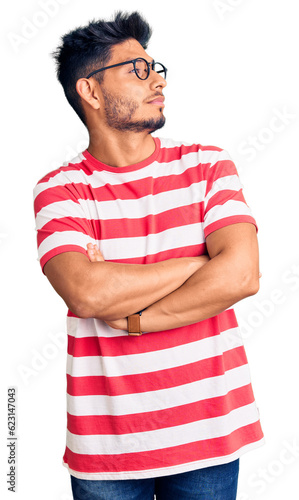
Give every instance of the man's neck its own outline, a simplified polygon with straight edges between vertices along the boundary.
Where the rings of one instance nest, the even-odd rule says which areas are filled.
[[[99,132],[93,133],[89,130],[90,136],[90,141],[88,151],[91,155],[103,163],[113,167],[123,167],[136,164],[150,157],[155,152],[155,143],[153,137],[147,132],[142,133],[126,132],[119,132],[104,134]]]

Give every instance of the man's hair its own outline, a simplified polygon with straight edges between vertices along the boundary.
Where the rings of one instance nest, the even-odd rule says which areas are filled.
[[[76,90],[76,83],[78,79],[85,77],[94,70],[104,66],[111,59],[111,50],[116,44],[120,44],[129,39],[134,38],[146,49],[152,33],[150,26],[138,12],[134,12],[130,14],[119,11],[115,13],[113,20],[109,21],[99,20],[97,21],[93,20],[87,26],[81,27],[71,31],[62,37],[62,43],[52,54],[56,62],[57,77],[63,88],[68,101],[85,125],[86,121],[80,97]],[[104,77],[104,72],[101,72],[95,75],[100,84]]]

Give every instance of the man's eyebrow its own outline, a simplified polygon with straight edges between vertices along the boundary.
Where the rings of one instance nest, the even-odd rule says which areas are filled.
[[[137,57],[131,60],[143,59],[148,60],[145,58],[141,57]],[[146,61],[151,64],[152,64],[156,61],[152,58],[150,61]]]

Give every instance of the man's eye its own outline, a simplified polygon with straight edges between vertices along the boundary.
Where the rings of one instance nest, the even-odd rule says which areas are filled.
[[[134,73],[140,75],[142,74],[142,69],[136,67],[136,69],[135,71],[133,67],[133,69],[128,72],[130,73]]]

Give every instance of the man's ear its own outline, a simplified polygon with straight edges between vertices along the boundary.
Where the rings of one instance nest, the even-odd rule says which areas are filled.
[[[91,106],[95,110],[100,108],[100,102],[97,90],[97,88],[94,81],[84,78],[80,78],[76,83],[76,90],[82,99]]]

